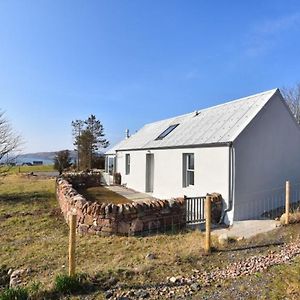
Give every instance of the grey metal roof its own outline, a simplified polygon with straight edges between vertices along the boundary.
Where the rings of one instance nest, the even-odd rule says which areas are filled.
[[[106,153],[107,154],[119,150],[146,149],[163,148],[212,144],[220,144],[233,142],[236,138],[257,114],[274,95],[279,89],[275,89],[239,99],[219,105],[205,109],[199,110],[197,115],[195,112],[156,122],[147,124],[129,138],[122,141]],[[180,124],[168,135],[160,140],[155,140],[160,134],[170,126],[176,124]]]

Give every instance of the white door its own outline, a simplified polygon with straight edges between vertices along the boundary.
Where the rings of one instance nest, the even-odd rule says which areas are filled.
[[[151,193],[153,192],[154,174],[154,154],[146,154],[146,184],[145,191],[149,193]]]

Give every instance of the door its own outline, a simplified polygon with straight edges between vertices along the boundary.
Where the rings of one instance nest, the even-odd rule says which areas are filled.
[[[153,192],[154,174],[154,154],[146,154],[146,184],[145,191],[149,193],[151,193]]]

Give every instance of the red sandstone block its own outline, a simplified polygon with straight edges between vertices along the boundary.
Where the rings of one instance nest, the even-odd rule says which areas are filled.
[[[96,221],[98,226],[109,226],[111,224],[111,220],[110,219],[106,219],[99,218],[98,217]]]
[[[83,220],[84,224],[89,225],[93,225],[93,221],[94,221],[93,217],[90,215],[86,214],[84,217],[84,222]]]
[[[130,231],[132,233],[136,232],[140,232],[143,231],[144,226],[143,221],[139,219],[134,219],[136,220],[133,220],[131,224]]]
[[[88,231],[89,226],[84,224],[79,224],[77,230],[77,231],[79,234],[83,234],[83,235],[87,233]]]
[[[81,209],[77,209],[76,212],[77,216],[79,217],[83,217],[84,215]]]
[[[104,232],[116,233],[117,231],[117,227],[115,226],[104,226],[106,227],[102,227],[101,231]]]
[[[123,222],[119,222],[118,225],[117,229],[118,228],[117,232],[118,230],[118,233],[124,234],[128,234],[130,231],[130,223]]]

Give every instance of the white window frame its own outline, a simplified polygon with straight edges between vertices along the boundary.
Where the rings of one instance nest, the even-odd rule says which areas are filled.
[[[125,175],[129,175],[130,173],[130,158],[131,160],[130,154],[125,154]]]
[[[183,153],[183,187],[185,187],[194,186],[195,176],[195,158],[194,153]],[[190,162],[191,157],[193,157],[194,163],[193,168],[189,168]],[[193,174],[192,178],[194,179],[191,181],[191,176],[188,175],[192,173]]]
[[[115,171],[115,161],[116,161],[115,157],[113,157],[109,156],[108,159],[108,172],[110,175],[114,175],[113,174]]]
[[[105,172],[108,173],[109,173],[109,157],[107,156],[105,156]]]

